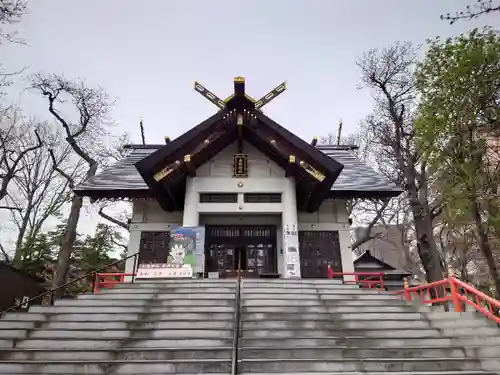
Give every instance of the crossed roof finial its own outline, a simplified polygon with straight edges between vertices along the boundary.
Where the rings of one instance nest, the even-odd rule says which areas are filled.
[[[204,97],[222,110],[232,107],[259,110],[274,99],[279,95],[286,90],[286,82],[283,82],[258,100],[256,100],[245,93],[245,78],[240,76],[234,78],[234,93],[227,97],[226,99],[222,100],[216,95],[207,89],[198,82],[194,82],[194,89]]]

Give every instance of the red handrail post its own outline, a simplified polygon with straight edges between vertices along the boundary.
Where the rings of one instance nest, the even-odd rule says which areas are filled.
[[[452,305],[453,303],[454,312],[462,312],[462,304],[460,299],[459,296],[457,285],[456,285],[454,277],[450,276],[449,275],[448,280],[450,290]]]
[[[328,264],[327,269],[327,277],[330,279],[334,278],[333,277],[333,271],[330,264]]]
[[[409,282],[407,277],[404,278],[404,283],[403,296],[406,301],[411,301],[410,294],[408,291],[409,286]]]

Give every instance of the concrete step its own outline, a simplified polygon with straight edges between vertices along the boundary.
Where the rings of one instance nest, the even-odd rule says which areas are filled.
[[[181,338],[185,339],[190,338],[229,339],[233,334],[233,329],[198,329],[193,327],[193,329],[156,329],[158,330],[136,328],[125,330],[93,330],[89,329],[71,330],[56,330],[42,329],[30,332],[30,339],[38,339],[42,338],[47,339],[88,339],[105,340],[109,339],[146,338],[144,339]],[[6,336],[4,338],[11,338]]]
[[[435,358],[431,360],[410,358],[411,359],[399,358],[366,358],[362,361],[345,359],[335,360],[334,359],[318,361],[314,360],[289,360],[283,359],[279,360],[275,359],[266,360],[262,359],[252,360],[243,360],[240,369],[245,373],[277,373],[322,372],[332,371],[339,372],[368,372],[379,371],[384,372],[423,371],[450,371],[473,370],[481,370],[480,363],[474,360],[466,360],[454,358]]]
[[[455,342],[451,338],[447,337],[413,338],[399,338],[393,339],[385,337],[380,338],[374,337],[369,339],[365,336],[360,336],[322,337],[318,338],[310,337],[297,337],[290,338],[269,338],[265,340],[261,338],[241,338],[241,348],[250,347],[267,347],[282,348],[305,347],[330,346],[335,346],[342,345],[353,346],[361,348],[366,347],[395,348],[406,348],[427,346],[431,347],[456,346],[464,346],[459,343]]]
[[[131,300],[120,299],[100,299],[66,300],[56,301],[55,306],[79,306],[83,307],[88,306],[126,306],[124,307],[133,306],[143,306],[147,305],[152,307],[173,306],[231,306],[235,304],[235,298],[229,298],[205,299],[188,298],[184,299],[181,298],[177,299],[151,300],[129,299]]]
[[[17,374],[35,373],[40,374],[105,374],[109,374],[110,371],[117,374],[149,374],[153,373],[160,374],[189,374],[211,373],[224,374],[229,374],[231,370],[231,361],[216,359],[205,359],[203,360],[157,360],[115,361],[111,362],[105,361],[100,362],[96,361],[69,361],[59,362],[37,361],[22,362],[10,361],[0,362],[0,373]]]
[[[276,313],[303,314],[328,313],[328,310],[326,306],[316,305],[318,306],[310,306],[306,305],[304,306],[300,305],[290,306],[285,305],[265,306],[247,306],[243,305],[241,309],[243,315],[246,315],[248,313]]]
[[[391,301],[404,301],[402,299],[392,295],[372,293],[368,294],[363,293],[351,294],[338,293],[325,291],[317,291],[321,299],[328,300],[353,300],[372,301],[376,300]]]
[[[308,304],[292,304],[288,305],[278,301],[268,305],[263,304],[255,305],[252,303],[248,306],[245,302],[242,307],[243,313],[261,312],[278,313],[280,312],[285,313],[329,313],[333,316],[344,316],[356,314],[352,316],[357,318],[362,315],[371,316],[377,316],[384,320],[392,319],[390,317],[409,315],[408,319],[416,318],[417,319],[422,319],[422,316],[411,307],[375,306],[368,306],[364,308],[352,306],[350,307],[328,307],[320,304],[316,305]],[[380,317],[384,315],[387,317]],[[369,318],[364,319],[369,320]]]
[[[479,327],[464,327],[457,326],[453,327],[441,328],[441,331],[448,336],[466,337],[475,336],[496,336],[500,334],[500,332],[497,330],[487,326]]]
[[[240,327],[244,329],[285,329],[299,326],[304,329],[376,329],[422,329],[435,328],[430,326],[428,322],[419,320],[415,321],[358,321],[354,320],[348,321],[337,321],[332,318],[323,319],[315,318],[311,320],[277,320],[280,318],[275,316],[276,320],[264,319],[250,319],[242,321]]]
[[[336,321],[352,320],[365,321],[375,321],[379,320],[384,321],[417,320],[421,320],[423,315],[419,314],[421,313],[408,311],[409,312],[386,312],[382,313],[378,312],[357,312],[344,313],[340,313],[333,315]]]
[[[286,300],[312,300],[319,301],[320,299],[317,293],[303,293],[299,292],[295,293],[254,293],[252,290],[252,293],[247,293],[245,292],[241,294],[242,300],[267,300],[271,299]]]
[[[356,306],[352,305],[346,306],[342,306],[328,305],[328,311],[333,314],[344,313],[372,313],[376,312],[383,313],[410,313],[418,311],[414,307],[402,305],[403,306],[383,305],[375,305],[367,304],[364,306]]]
[[[80,329],[99,330],[124,330],[136,327],[138,328],[155,330],[168,329],[233,329],[233,323],[232,319],[227,321],[221,320],[216,321],[202,320],[195,321],[191,320],[176,320],[166,319],[162,321],[155,320],[147,321],[142,320],[128,321],[112,321],[90,322],[84,322],[80,321],[76,322],[48,322],[43,327],[44,329],[59,330],[76,330]]]
[[[125,285],[124,286],[120,285],[120,287],[111,288],[102,290],[97,293],[90,293],[84,295],[104,295],[127,294],[182,294],[203,293],[212,294],[231,293],[235,293],[236,288],[220,287],[184,287],[186,286],[178,287],[164,287],[160,288],[156,287],[141,287]]]
[[[311,307],[306,306],[301,308],[296,306],[287,308],[279,307],[266,308],[258,307],[246,307],[242,308],[241,319],[246,321],[275,320],[285,320],[289,321],[300,320],[305,320],[301,313],[307,313],[307,320],[329,320],[343,324],[346,322],[375,322],[380,321],[401,322],[401,324],[407,324],[404,322],[418,321],[422,321],[422,316],[418,313],[411,312],[405,313],[370,313],[332,314],[328,312],[326,308],[314,309],[320,311],[311,311]]]
[[[379,358],[395,358],[399,359],[404,358],[461,358],[470,357],[474,358],[477,352],[471,349],[467,350],[461,347],[429,347],[407,348],[357,348],[337,346],[335,347],[303,347],[282,349],[280,348],[246,348],[240,349],[239,359],[314,359],[318,360],[333,359],[352,359]]]
[[[261,285],[257,287],[247,285],[242,287],[242,293],[252,293],[256,294],[261,293],[265,293],[267,288],[267,293],[280,293],[280,291],[286,293],[290,293],[294,292],[307,294],[308,293],[313,293],[313,289],[315,293],[326,294],[351,295],[381,295],[390,296],[392,295],[383,294],[380,292],[372,291],[368,291],[357,288],[347,288],[343,287],[327,289],[321,289],[321,290],[310,288],[312,287],[303,288],[299,286],[294,286],[285,284],[282,286],[267,286]]]
[[[453,318],[453,317],[449,320],[427,320],[431,326],[444,329],[457,327],[460,328],[475,328],[473,327],[482,328],[488,328],[494,330],[499,328],[491,324],[491,322],[487,319],[466,319],[468,318],[461,319]]]
[[[393,375],[499,375],[495,372],[476,370],[466,370],[462,371],[445,371],[447,372],[439,371],[413,371],[389,372]],[[307,372],[293,373],[289,372],[281,374],[286,375],[362,375],[386,375],[389,373],[386,371],[383,372],[373,371],[369,373],[351,372],[346,371],[338,372],[329,371],[327,372],[313,372]],[[246,372],[240,372],[240,375],[252,374],[253,375],[267,375],[270,373]]]
[[[242,329],[240,335],[243,338],[279,338],[310,337],[314,338],[329,337],[340,337],[347,336],[373,338],[381,339],[390,338],[425,338],[440,337],[441,333],[437,330],[425,329],[394,329],[390,330],[384,329],[365,330],[361,329],[342,330],[338,329],[327,329],[326,327],[322,329],[305,329],[301,327],[293,327],[295,328],[275,329],[271,330],[267,329]]]
[[[199,293],[195,292],[187,293],[147,293],[149,294],[141,293],[110,293],[106,294],[100,293],[82,295],[78,296],[77,300],[149,300],[153,299],[160,300],[178,300],[203,299],[209,300],[224,299],[235,299],[235,293],[234,292],[222,293],[205,293],[201,292]]]
[[[114,313],[104,313],[100,312],[100,309],[95,309],[91,312],[83,313],[67,313],[61,312],[43,314],[51,321],[54,322],[97,322],[120,321],[179,321],[190,320],[197,321],[206,320],[213,321],[215,320],[232,321],[234,316],[233,312],[225,312],[221,313],[215,312],[204,312],[206,311],[195,312],[154,313],[141,311],[137,313],[124,313],[120,312]]]
[[[88,313],[140,313],[145,312],[147,306],[119,306],[115,307],[111,306],[98,306],[100,307],[92,306],[34,306],[30,309],[34,312],[43,313],[79,313],[83,314]],[[234,308],[231,306],[193,306],[187,305],[185,306],[171,306],[153,307],[147,308],[147,311],[151,313],[178,313],[201,312],[205,313],[212,312],[218,313],[233,312]]]
[[[35,322],[26,321],[8,320],[0,320],[0,330],[7,329],[32,329],[39,325],[41,323]]]
[[[241,301],[241,306],[299,306],[324,307],[324,304],[318,299],[299,299],[301,298],[295,299],[248,299],[243,297]]]
[[[0,331],[0,339],[23,339],[27,337],[28,330],[24,329],[3,329],[1,330]]]
[[[1,317],[0,321],[8,320],[9,321],[42,321],[46,320],[46,315],[42,314],[37,314],[31,311],[29,312],[17,312],[7,313]]]
[[[11,339],[0,339],[0,348],[12,348],[14,345],[15,340]]]
[[[33,349],[49,349],[56,350],[79,349],[83,350],[92,349],[109,350],[117,348],[123,344],[123,339],[108,339],[104,340],[94,339],[74,339],[76,338],[64,339],[59,338],[57,339],[32,339],[20,341],[16,345],[17,350],[26,348]],[[135,339],[127,339],[127,347],[136,350],[141,350],[144,348],[185,348],[196,348],[227,347],[232,345],[232,339],[210,339],[202,338],[196,339],[192,338],[164,339],[144,339],[139,338]],[[3,346],[6,347],[13,347],[11,346]]]
[[[398,300],[385,300],[381,299],[373,300],[344,299],[330,299],[320,298],[320,300],[324,305],[329,306],[352,306],[359,307],[372,306],[376,307],[383,306],[394,306],[405,307],[410,306],[406,302]]]
[[[210,288],[214,290],[218,288],[231,288],[236,287],[236,282],[237,281],[233,280],[228,282],[212,281],[208,282],[180,282],[182,281],[175,282],[155,283],[149,282],[125,283],[116,285],[113,289],[117,290],[120,289],[151,289],[160,290],[178,288]]]
[[[35,349],[6,349],[0,350],[0,359],[7,360],[25,361],[29,360],[44,361],[66,361],[70,360],[79,361],[91,361],[136,360],[180,360],[203,359],[223,359],[230,360],[232,357],[232,347],[211,347],[207,348],[191,348],[187,349],[169,348],[125,348],[105,350],[91,350],[93,349],[79,350],[66,349],[58,351],[57,350]]]
[[[317,289],[312,287],[302,288],[303,287],[295,288],[269,287],[265,287],[263,285],[258,287],[252,287],[242,286],[241,291],[242,296],[251,295],[261,295],[265,296],[270,294],[271,295],[279,295],[283,294],[292,295],[298,294],[299,295],[317,295]]]

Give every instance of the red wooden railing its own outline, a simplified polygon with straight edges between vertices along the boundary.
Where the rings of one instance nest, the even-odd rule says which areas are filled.
[[[125,277],[129,276],[131,277],[136,275],[130,273],[96,273],[95,278],[93,291],[98,292],[102,289],[111,288],[118,284],[125,282]]]
[[[451,275],[446,279],[414,287],[409,287],[405,282],[405,288],[401,291],[394,292],[408,301],[417,301],[423,304],[430,304],[451,303],[454,312],[463,312],[465,306],[469,305],[488,318],[500,324],[500,302],[476,289],[472,286],[459,280]]]
[[[333,271],[330,265],[328,265],[328,278],[342,277],[347,276],[354,276],[354,280],[344,280],[343,283],[346,284],[351,284],[358,285],[362,288],[376,289],[385,290],[384,279],[383,281],[384,272],[339,272]]]

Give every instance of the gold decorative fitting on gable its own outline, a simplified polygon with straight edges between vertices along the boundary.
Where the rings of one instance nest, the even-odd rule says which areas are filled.
[[[188,154],[184,156],[184,162],[187,163],[191,161],[191,156],[192,155]]]
[[[155,174],[153,176],[154,180],[158,182],[159,181],[166,177],[168,175],[174,170],[170,169],[172,168],[166,167],[164,168]]]
[[[313,177],[320,182],[322,182],[325,178],[326,176],[313,167],[307,163],[303,161],[300,161],[299,164],[303,169]]]
[[[295,163],[296,161],[296,159],[294,155],[289,155],[289,163]]]
[[[243,116],[242,114],[238,114],[237,117],[237,125],[243,125]]]
[[[241,76],[238,76],[234,78],[234,82],[242,83],[245,82],[245,78]]]

